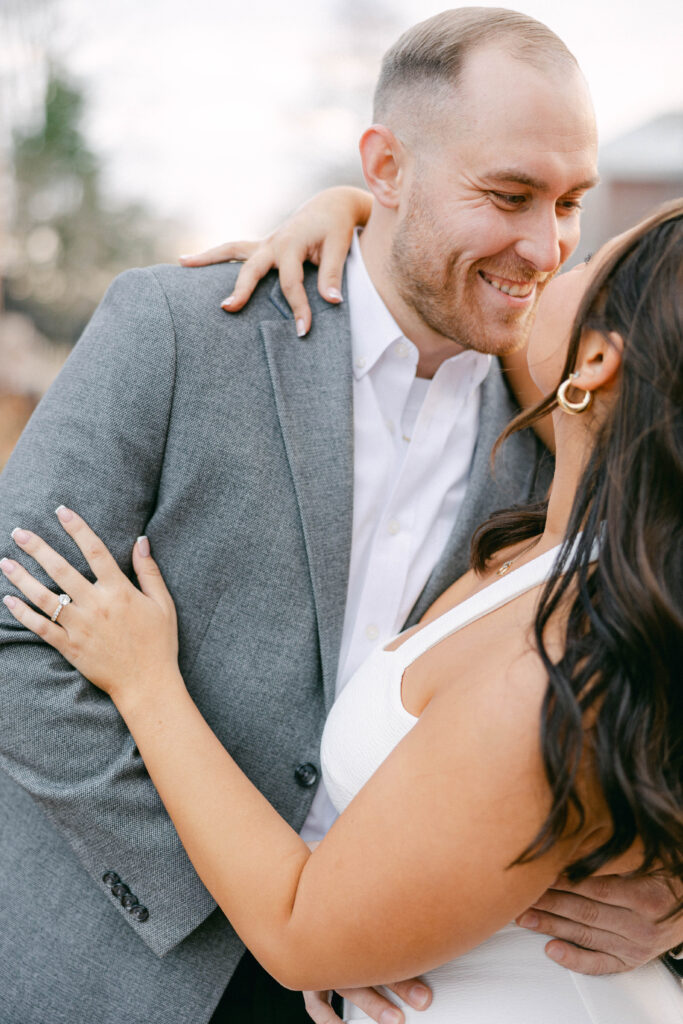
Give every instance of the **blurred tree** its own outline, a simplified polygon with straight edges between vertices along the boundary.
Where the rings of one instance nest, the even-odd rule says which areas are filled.
[[[27,314],[43,334],[56,341],[75,341],[112,277],[127,266],[158,261],[172,229],[168,223],[156,219],[139,204],[109,204],[103,195],[101,165],[80,129],[85,102],[82,92],[56,67],[49,68],[42,123],[33,129],[14,131],[12,151],[13,191],[10,228],[12,251],[5,282],[5,306]]]

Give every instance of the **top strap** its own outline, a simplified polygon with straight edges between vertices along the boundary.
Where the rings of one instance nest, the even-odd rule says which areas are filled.
[[[484,589],[458,604],[416,632],[393,651],[384,650],[386,654],[400,655],[405,668],[436,644],[450,635],[542,583],[550,577],[562,545],[558,545],[492,583]],[[598,549],[597,543],[591,552],[591,562],[597,558]]]

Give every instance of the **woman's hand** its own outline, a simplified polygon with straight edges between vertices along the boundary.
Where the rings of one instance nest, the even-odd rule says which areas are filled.
[[[149,686],[172,677],[179,677],[176,608],[151,554],[147,537],[139,538],[134,547],[133,563],[140,585],[140,591],[126,577],[104,544],[77,513],[61,506],[57,511],[60,523],[82,552],[95,577],[92,584],[36,534],[20,529],[13,531],[13,541],[42,567],[71,601],[62,605],[56,620],[52,621],[59,606],[59,597],[39,582],[19,563],[7,558],[0,560],[1,571],[40,612],[13,595],[3,599],[13,617],[53,647],[84,676],[111,696],[116,703],[132,692],[137,694]]]
[[[223,301],[222,308],[229,312],[237,312],[247,303],[259,281],[274,267],[279,268],[280,285],[295,317],[298,336],[302,337],[309,331],[311,324],[311,311],[303,284],[303,265],[307,260],[319,266],[318,289],[324,299],[335,304],[342,301],[341,289],[344,263],[350,247],[354,229],[367,223],[372,203],[370,194],[354,187],[342,186],[322,191],[304,204],[268,236],[259,242],[229,242],[196,255],[179,257],[183,266],[196,267],[227,261],[245,261],[240,271],[232,294]]]

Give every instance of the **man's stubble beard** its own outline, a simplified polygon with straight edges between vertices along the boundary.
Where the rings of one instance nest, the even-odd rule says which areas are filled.
[[[469,266],[462,277],[461,251],[450,250],[447,256],[440,256],[438,226],[428,214],[417,193],[413,191],[408,212],[396,230],[388,258],[387,272],[403,302],[432,330],[462,347],[486,354],[504,355],[522,348],[526,343],[534,320],[541,291],[547,280],[538,283],[533,306],[522,316],[514,311],[497,313],[494,320],[477,305],[473,297],[479,269],[476,264]],[[517,264],[508,270],[510,278],[535,280],[536,276]],[[505,267],[499,267],[496,272],[505,277]]]

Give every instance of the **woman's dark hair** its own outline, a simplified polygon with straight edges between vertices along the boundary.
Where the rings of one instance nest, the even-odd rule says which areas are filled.
[[[552,794],[552,806],[544,825],[515,863],[525,862],[544,853],[578,821],[577,833],[586,820],[577,785],[581,760],[588,756],[610,813],[611,830],[599,847],[570,863],[566,874],[575,881],[588,876],[641,840],[643,858],[637,874],[663,869],[669,876],[683,877],[683,199],[666,205],[613,244],[591,280],[574,320],[562,380],[574,369],[584,329],[619,333],[624,343],[618,395],[600,426],[579,484],[558,562],[540,597],[534,624],[534,638],[549,679],[542,712],[541,741],[545,770]],[[480,572],[498,549],[536,534],[544,527],[547,504],[497,513],[478,530],[473,541],[472,564]],[[543,638],[550,618],[565,602],[570,602],[563,655],[554,662]],[[558,404],[554,393],[511,423],[500,439],[531,425]],[[596,563],[589,560],[595,543],[600,546]]]

